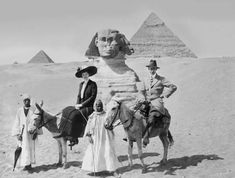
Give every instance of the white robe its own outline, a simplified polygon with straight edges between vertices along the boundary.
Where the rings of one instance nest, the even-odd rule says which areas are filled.
[[[84,170],[93,172],[108,171],[115,171],[119,165],[119,160],[118,162],[117,156],[115,152],[115,148],[114,133],[104,128],[105,118],[105,112],[101,113],[94,112],[89,118],[85,131],[84,136],[85,136],[90,133],[92,136],[93,140],[93,144],[89,143],[83,159],[82,168]]]
[[[32,136],[29,132],[30,126],[31,126],[35,115],[34,114],[34,109],[31,107],[30,107],[26,118],[24,111],[24,107],[22,107],[18,109],[16,116],[15,122],[12,129],[12,136],[16,136],[19,134],[21,134],[23,126],[24,124],[24,128],[22,137],[22,141],[17,140],[18,146],[20,146],[22,147],[22,151],[18,161],[18,166],[22,167],[30,164],[35,164],[36,160],[35,159],[35,145],[36,139],[34,140],[33,141]]]

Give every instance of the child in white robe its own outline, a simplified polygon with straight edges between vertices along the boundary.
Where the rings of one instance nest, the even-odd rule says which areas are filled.
[[[103,109],[103,104],[101,100],[97,100],[95,104],[95,110],[89,117],[89,118],[85,131],[84,136],[88,136],[90,142],[88,146],[84,156],[82,165],[82,169],[88,171],[95,173],[95,172],[108,171],[113,173],[115,177],[119,177],[119,176],[116,171],[117,168],[119,164],[115,151],[114,135],[113,131],[107,130],[104,126],[106,113]]]

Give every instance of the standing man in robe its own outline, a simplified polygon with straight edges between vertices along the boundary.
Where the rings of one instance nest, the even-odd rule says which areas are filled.
[[[33,135],[29,133],[29,130],[31,130],[32,125],[34,118],[34,110],[35,110],[31,105],[31,100],[29,95],[28,94],[24,94],[22,95],[23,101],[23,106],[18,109],[16,116],[15,122],[12,129],[12,136],[14,136],[17,138],[18,146],[22,146],[22,151],[18,162],[20,167],[24,167],[23,170],[29,170],[33,167],[30,166],[36,162],[35,157],[35,147],[36,135],[38,134],[42,134],[42,130],[37,130],[37,133]],[[22,131],[22,136],[21,134]]]
[[[83,170],[90,171],[94,173],[96,172],[107,171],[111,172],[115,177],[120,177],[117,172],[116,170],[119,163],[115,151],[114,135],[113,131],[112,131],[105,129],[104,124],[106,120],[106,113],[103,109],[103,104],[101,100],[97,100],[95,103],[95,110],[89,117],[89,118],[85,131],[84,136],[88,137],[90,143],[88,146],[83,159],[82,168]]]

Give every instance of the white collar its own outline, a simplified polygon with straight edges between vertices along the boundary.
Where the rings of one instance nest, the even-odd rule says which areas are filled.
[[[150,77],[154,79],[156,77],[157,73],[156,73],[153,75],[150,74]]]
[[[86,80],[84,80],[84,83],[88,83],[90,79]]]

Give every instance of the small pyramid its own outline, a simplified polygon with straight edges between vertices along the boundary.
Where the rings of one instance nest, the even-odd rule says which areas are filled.
[[[28,63],[54,63],[54,61],[42,50],[38,52]]]
[[[132,56],[133,57],[188,57],[197,58],[197,56],[175,35],[155,13],[151,13],[131,39],[130,42],[132,47],[134,48],[135,52]]]

